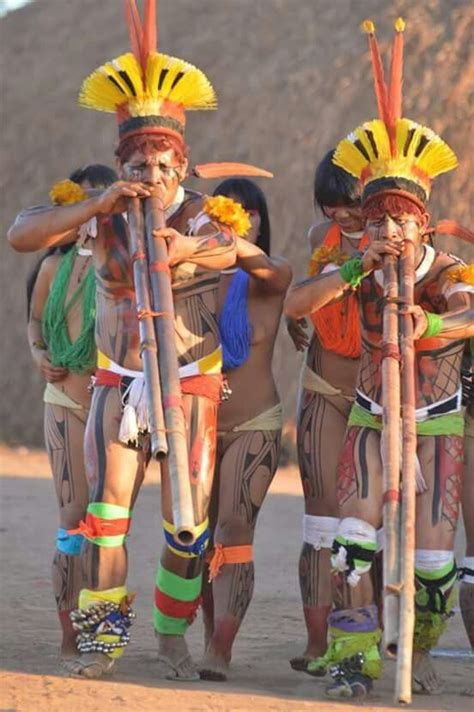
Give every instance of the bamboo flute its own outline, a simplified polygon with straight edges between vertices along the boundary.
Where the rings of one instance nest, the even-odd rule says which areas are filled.
[[[415,613],[415,572],[414,568],[416,488],[416,453],[417,443],[415,410],[416,406],[415,377],[415,353],[413,337],[413,324],[411,314],[403,314],[400,318],[400,338],[402,365],[401,377],[402,427],[403,438],[402,455],[402,495],[401,508],[402,514],[401,529],[402,533],[400,551],[402,588],[400,606],[399,639],[398,643],[395,698],[400,703],[410,703],[412,698],[412,660]],[[413,241],[405,239],[405,245],[400,260],[400,294],[402,302],[408,306],[414,306],[415,250]]]
[[[400,572],[399,559],[399,516],[400,458],[400,383],[398,325],[398,281],[397,258],[387,255],[384,260],[383,271],[385,304],[383,314],[382,377],[383,428],[381,446],[383,469],[383,505],[384,547],[383,567],[384,595],[383,617],[384,621],[384,647],[387,652],[395,653],[398,637]]]
[[[145,214],[148,263],[154,312],[155,329],[159,347],[158,356],[164,415],[169,447],[168,463],[171,491],[173,522],[175,528],[174,537],[178,543],[187,545],[195,542],[195,525],[189,471],[189,461],[185,420],[183,408],[177,355],[175,341],[174,306],[168,263],[168,251],[165,239],[153,237],[153,230],[166,227],[165,216],[161,201],[157,195],[145,199]]]
[[[140,348],[144,374],[152,453],[155,458],[160,459],[167,455],[168,449],[165,431],[157,355],[157,345],[154,325],[151,313],[150,290],[148,271],[145,248],[143,211],[140,199],[131,197],[128,204],[128,220],[130,235],[131,252],[133,263],[133,274],[139,320]]]

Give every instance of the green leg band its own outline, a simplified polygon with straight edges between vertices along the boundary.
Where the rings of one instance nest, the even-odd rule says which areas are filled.
[[[187,632],[188,624],[187,620],[179,618],[175,618],[165,615],[154,606],[153,611],[154,628],[158,633],[168,635],[183,635]]]
[[[131,517],[131,510],[125,507],[117,505],[101,502],[96,502],[88,504],[87,511],[97,517],[105,519],[119,519]]]
[[[196,577],[191,579],[186,579],[171,572],[164,568],[161,562],[158,566],[155,582],[160,591],[177,600],[184,601],[192,601],[200,595],[202,587],[202,573]]]

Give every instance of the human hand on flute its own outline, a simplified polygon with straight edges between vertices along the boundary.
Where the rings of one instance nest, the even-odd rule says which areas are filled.
[[[399,257],[403,251],[404,245],[404,240],[400,238],[392,239],[376,240],[372,241],[362,257],[362,265],[364,273],[369,273],[381,267],[383,263],[383,258],[388,255]]]
[[[182,234],[170,227],[166,227],[153,230],[153,237],[164,239],[167,245],[169,266],[173,266],[186,260],[193,255],[194,251],[193,241],[189,237]]]
[[[145,183],[126,181],[116,181],[100,194],[96,196],[97,212],[104,214],[121,213],[127,211],[128,200],[135,197],[142,198],[150,197],[151,193],[149,188]]]
[[[411,315],[413,322],[413,339],[415,340],[420,339],[427,329],[428,324],[428,320],[425,312],[421,306],[417,305],[409,306],[408,305],[400,307],[400,315]]]

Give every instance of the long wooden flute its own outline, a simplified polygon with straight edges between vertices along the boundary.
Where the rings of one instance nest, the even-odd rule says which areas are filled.
[[[415,356],[412,314],[408,313],[400,315],[401,382],[402,450],[401,533],[400,554],[401,596],[395,696],[396,701],[409,704],[412,698],[412,659],[415,618],[415,566],[414,561],[415,539],[416,473],[417,441],[416,426]],[[412,240],[405,239],[404,247],[400,260],[400,292],[401,302],[409,307],[414,305],[415,257],[415,248]]]
[[[142,204],[139,198],[130,198],[128,205],[128,220],[130,236],[130,248],[133,265],[133,274],[139,322],[140,348],[144,374],[152,454],[156,459],[161,459],[167,455],[168,451],[165,429],[158,364],[158,351],[152,312],[148,267],[145,244],[145,228]]]
[[[385,303],[383,313],[382,370],[382,384],[383,428],[381,446],[383,469],[383,516],[384,538],[383,571],[384,597],[383,615],[384,623],[384,647],[387,652],[395,653],[398,641],[400,568],[399,553],[400,519],[400,386],[398,319],[398,262],[396,257],[388,255],[384,259],[383,270],[384,292]]]
[[[189,470],[188,448],[180,382],[175,337],[174,305],[168,261],[168,252],[165,240],[154,236],[154,230],[166,227],[166,222],[161,200],[157,195],[145,199],[146,239],[152,301],[155,314],[154,318],[155,330],[158,343],[158,357],[164,416],[169,450],[168,463],[171,491],[173,521],[175,529],[174,537],[179,544],[191,544],[196,540],[195,527]]]

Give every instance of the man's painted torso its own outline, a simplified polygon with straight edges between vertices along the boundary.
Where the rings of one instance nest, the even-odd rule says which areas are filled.
[[[97,306],[96,339],[98,348],[119,364],[131,369],[142,370],[139,352],[139,332],[131,261],[129,251],[128,225],[122,215],[114,215],[101,223],[94,251],[97,280]],[[213,351],[219,344],[216,316],[216,298],[219,273],[205,269],[192,263],[182,263],[171,269],[175,314],[176,347],[180,366],[192,362]],[[188,233],[188,221],[202,210],[203,198],[201,194],[186,191],[183,203],[167,221],[167,225],[184,234]]]
[[[457,392],[460,382],[460,367],[464,344],[463,340],[453,341],[437,338],[417,340],[415,348],[416,352],[415,372],[416,384],[416,407],[421,408],[449,397]],[[374,272],[363,281],[359,294],[360,298],[362,325],[362,353],[357,387],[363,393],[379,404],[382,400],[382,360],[381,356],[383,309],[383,290],[380,273]],[[452,256],[437,253],[428,273],[415,284],[414,302],[428,312],[443,314],[448,310],[447,301],[442,292],[442,286],[446,276],[446,271],[457,264]]]

